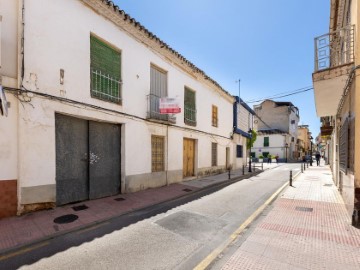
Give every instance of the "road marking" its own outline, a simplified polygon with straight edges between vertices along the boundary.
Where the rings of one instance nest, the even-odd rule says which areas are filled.
[[[270,198],[251,215],[234,233],[232,233],[230,237],[222,244],[218,247],[194,268],[194,270],[203,270],[207,268],[226,248],[228,246],[237,238],[248,225],[255,220],[255,219],[271,202],[287,185],[288,187],[288,183],[286,183],[278,189]]]
[[[98,228],[103,226],[106,225],[110,224],[110,222],[105,222],[97,225],[91,226],[93,227],[86,228],[82,230],[76,232],[77,234],[81,234],[85,232],[91,231]]]
[[[49,242],[44,242],[39,244],[31,246],[32,247],[25,248],[9,254],[0,256],[0,261],[2,261],[8,259],[12,257],[26,253],[47,245],[49,245]]]

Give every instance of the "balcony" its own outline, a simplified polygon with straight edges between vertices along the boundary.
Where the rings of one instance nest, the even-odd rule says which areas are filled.
[[[196,109],[192,108],[194,107],[185,106],[184,109],[184,121],[187,125],[196,126]]]
[[[149,94],[147,97],[148,102],[147,119],[155,120],[173,123],[176,123],[176,119],[175,115],[171,114],[164,114],[160,113],[159,104],[160,106],[160,97],[153,94]]]
[[[91,96],[95,98],[107,101],[116,103],[121,104],[122,100],[122,95],[121,91],[122,86],[122,82],[120,79],[114,78],[109,75],[104,73],[99,70],[91,69]]]
[[[349,74],[354,65],[354,26],[351,25],[346,27],[319,37],[315,38],[315,65],[313,77],[314,90],[317,114],[320,117],[324,116],[335,115],[342,94]]]

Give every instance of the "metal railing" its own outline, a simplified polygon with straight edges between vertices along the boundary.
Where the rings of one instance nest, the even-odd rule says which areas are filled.
[[[91,96],[94,97],[104,100],[113,102],[117,103],[121,103],[122,99],[121,91],[122,81],[119,79],[114,78],[98,70],[92,69],[91,70]]]
[[[343,28],[333,32],[325,34],[321,36],[315,38],[315,72],[347,64],[354,62],[354,25],[350,25]]]
[[[185,106],[184,109],[184,122],[187,124],[192,125],[196,125],[196,109],[193,109],[195,108]]]
[[[174,115],[168,114],[161,114],[159,109],[160,99],[161,97],[158,96],[153,94],[149,94],[148,96],[147,94],[148,103],[147,118],[149,119],[153,119],[157,120],[166,121],[174,123],[176,122],[176,118]]]

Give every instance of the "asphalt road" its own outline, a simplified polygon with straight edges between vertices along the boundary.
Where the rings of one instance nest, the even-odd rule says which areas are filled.
[[[51,239],[22,251],[0,262],[0,269],[125,269],[192,269],[196,266],[209,254],[219,246],[280,187],[289,181],[289,170],[293,169],[294,174],[300,170],[300,164],[286,164],[274,169],[266,171],[252,178],[246,179],[223,188],[219,187],[213,188],[176,200],[128,214],[89,228],[64,235]]]

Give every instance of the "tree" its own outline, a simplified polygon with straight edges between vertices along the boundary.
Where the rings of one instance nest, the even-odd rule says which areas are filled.
[[[256,140],[257,136],[257,132],[255,130],[251,130],[251,138],[248,138],[247,141],[247,149],[251,149],[249,148],[253,147],[253,145]]]

